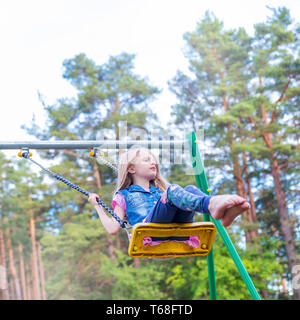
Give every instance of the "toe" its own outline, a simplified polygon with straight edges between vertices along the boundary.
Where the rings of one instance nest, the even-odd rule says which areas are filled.
[[[249,209],[248,205],[245,207],[241,206],[237,206],[230,208],[226,210],[224,216],[221,221],[222,225],[225,227],[229,226],[234,220],[234,219],[245,211]]]

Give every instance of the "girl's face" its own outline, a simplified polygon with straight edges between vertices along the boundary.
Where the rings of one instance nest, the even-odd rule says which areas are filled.
[[[156,176],[157,170],[156,166],[156,162],[152,155],[148,152],[142,151],[139,155],[134,164],[130,166],[128,170],[131,174],[135,174],[137,177],[144,178],[150,180],[154,179]]]

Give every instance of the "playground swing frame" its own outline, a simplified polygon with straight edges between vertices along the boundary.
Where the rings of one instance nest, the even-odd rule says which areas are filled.
[[[192,165],[197,186],[200,190],[206,194],[210,194],[210,190],[208,184],[204,168],[198,147],[198,141],[195,132],[190,132],[186,137],[186,141],[177,141],[173,140],[167,141],[143,141],[139,140],[135,141],[74,141],[57,141],[47,142],[43,141],[33,142],[0,142],[0,149],[19,149],[23,150],[18,154],[24,157],[24,151],[28,153],[26,158],[30,160],[52,175],[56,175],[56,179],[60,180],[76,190],[88,195],[89,193],[60,176],[43,167],[30,158],[30,154],[29,149],[87,149],[103,147],[114,149],[117,145],[117,149],[125,149],[132,145],[139,146],[163,149],[165,146],[175,148],[183,148],[184,143],[188,143]],[[204,215],[204,220],[208,226],[213,226],[212,230],[216,228],[222,239],[242,278],[253,300],[262,300],[257,291],[232,242],[226,230],[219,220],[215,220],[209,215]],[[208,275],[210,300],[217,300],[217,295],[215,274],[214,265],[213,247],[211,242],[210,250],[204,255],[207,255]],[[113,215],[113,216],[126,231],[129,237],[128,230],[121,219],[108,207],[99,199],[98,199],[103,207]]]

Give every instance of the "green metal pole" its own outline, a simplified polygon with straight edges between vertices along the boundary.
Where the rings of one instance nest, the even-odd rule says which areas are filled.
[[[217,300],[217,295],[216,282],[214,264],[214,260],[213,245],[210,252],[207,256],[208,277],[209,283],[209,288],[210,300]],[[204,221],[208,222],[212,221],[211,220],[209,215],[204,215]]]
[[[208,186],[201,159],[197,152],[197,147],[195,143],[196,137],[194,132],[186,136],[189,142],[191,159],[197,186],[200,190],[206,194],[209,194],[208,190]],[[209,285],[209,290],[210,300],[217,300],[217,294],[215,274],[214,264],[214,260],[213,247],[212,247],[210,252],[207,256],[208,277]],[[208,222],[212,221],[210,215],[206,214],[204,216],[204,221]],[[199,165],[203,167],[202,174],[198,174],[197,169]]]
[[[231,240],[221,222],[210,217],[214,222],[219,233],[233,260],[245,284],[251,295],[254,300],[262,300],[258,293],[251,279],[240,258]],[[195,132],[192,132],[186,136],[190,146],[191,154],[192,164],[194,171],[197,185],[204,193],[209,194],[207,180],[204,168],[199,151],[198,147],[195,142],[196,140],[196,136]]]

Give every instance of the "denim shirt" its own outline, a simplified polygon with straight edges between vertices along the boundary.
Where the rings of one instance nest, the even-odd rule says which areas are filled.
[[[150,185],[150,192],[146,190],[137,184],[134,184],[130,186],[117,192],[118,193],[122,194],[126,202],[126,209],[127,219],[129,223],[133,226],[137,223],[142,222],[145,217],[149,214],[151,210],[160,198],[163,192],[158,188]]]

